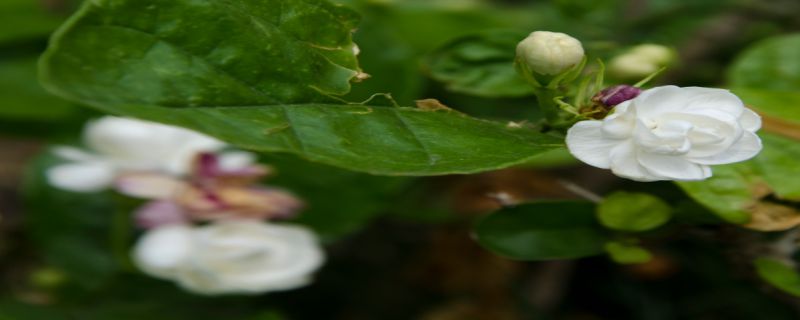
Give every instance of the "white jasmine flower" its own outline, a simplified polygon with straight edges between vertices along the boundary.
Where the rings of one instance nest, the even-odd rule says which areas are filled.
[[[755,133],[760,127],[761,121],[758,115],[744,106],[741,100],[727,90],[711,88],[664,86],[645,90],[638,97],[618,104],[612,114],[602,120],[580,121],[568,130],[566,142],[571,153],[580,160],[595,167],[609,169],[616,175],[638,181],[675,180],[701,180],[711,176],[710,165],[726,164],[743,161],[753,157],[762,149],[761,141]]]
[[[315,235],[304,227],[283,224],[279,225],[250,220],[228,220],[194,228],[187,225],[170,225],[153,229],[140,238],[134,249],[133,260],[142,271],[153,276],[174,281],[191,292],[202,294],[246,293],[260,293],[294,289],[308,284],[311,280],[312,273],[322,265],[324,256]]]
[[[223,142],[192,130],[145,121],[118,117],[106,116],[88,123],[84,130],[84,141],[90,152],[72,147],[58,147],[54,150],[57,155],[73,162],[52,167],[47,173],[50,182],[55,186],[69,190],[83,192],[99,191],[109,186],[120,173],[127,171],[155,171],[178,175],[187,173],[191,166],[193,157],[199,152],[218,150],[225,146]]]
[[[516,49],[517,57],[526,63],[531,71],[546,75],[556,75],[561,73],[580,63],[585,55],[580,41],[566,34],[546,31],[535,31],[519,43]]]

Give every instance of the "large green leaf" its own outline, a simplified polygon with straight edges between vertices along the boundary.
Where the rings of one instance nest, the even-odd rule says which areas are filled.
[[[750,213],[745,209],[755,203],[753,192],[754,185],[758,182],[758,174],[749,161],[744,163],[718,166],[713,167],[713,177],[702,181],[692,181],[676,182],[688,195],[701,204],[710,209],[719,216],[729,222],[738,224],[747,223],[750,219]]]
[[[713,167],[713,176],[705,181],[676,182],[685,192],[697,201],[710,209],[724,219],[733,223],[745,223],[749,221],[751,214],[748,210],[765,196],[771,194],[785,200],[800,200],[800,182],[796,178],[800,171],[797,166],[797,160],[800,156],[800,143],[794,140],[768,133],[760,133],[763,144],[763,151],[753,159],[746,162],[728,165],[717,166]]]
[[[794,124],[800,126],[800,88],[795,91],[780,91],[759,89],[743,88],[735,88],[731,90],[736,94],[750,107],[769,117]],[[770,130],[768,127],[764,130]]]
[[[755,160],[755,162],[765,181],[772,189],[778,197],[789,200],[800,201],[800,166],[798,165],[800,157],[800,142],[780,136],[769,134],[761,134],[764,147],[762,151]]]
[[[800,56],[800,34],[793,34],[768,39],[758,43],[741,54],[728,71],[729,84],[733,87],[797,91],[800,86],[800,59],[796,58]]]
[[[522,163],[541,153],[562,146],[560,139],[543,135],[529,128],[510,128],[502,124],[478,120],[453,111],[337,104],[333,96],[347,93],[352,79],[359,75],[350,34],[358,20],[352,11],[320,0],[218,1],[104,0],[88,2],[54,37],[40,64],[42,80],[51,91],[109,112],[184,126],[211,134],[229,142],[252,150],[296,153],[304,158],[346,168],[379,174],[422,175],[479,172]]]
[[[516,71],[514,67],[515,49],[518,42],[525,38],[526,34],[514,31],[491,31],[461,38],[446,45],[431,54],[426,61],[426,68],[433,78],[445,84],[447,88],[452,91],[487,97],[510,97],[529,96],[533,94],[532,89]]]
[[[595,220],[595,206],[587,202],[544,202],[532,203],[504,209],[487,217],[479,222],[475,230],[476,237],[479,243],[488,249],[500,255],[514,259],[527,260],[541,260],[575,258],[599,254],[603,252],[607,237]]]
[[[351,33],[356,27],[358,20],[356,12],[318,0],[222,1],[114,0],[89,1],[56,33],[44,58],[43,71],[45,82],[74,98],[110,104],[137,103],[176,107],[266,105],[334,101],[328,95],[349,93],[351,79],[359,73]]]

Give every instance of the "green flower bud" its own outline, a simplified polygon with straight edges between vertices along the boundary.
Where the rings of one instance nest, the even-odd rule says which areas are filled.
[[[566,71],[581,62],[584,56],[584,50],[580,42],[576,39],[566,34],[546,31],[535,31],[517,45],[516,52],[518,62],[527,64],[528,68],[535,73],[546,75],[556,75]]]

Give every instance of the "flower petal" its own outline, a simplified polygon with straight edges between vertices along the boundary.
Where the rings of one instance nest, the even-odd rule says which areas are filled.
[[[153,276],[161,278],[172,279],[190,256],[193,251],[193,230],[188,225],[172,225],[150,230],[142,236],[137,243],[133,251],[132,256],[134,262],[142,271]]]
[[[750,159],[759,153],[763,147],[760,138],[755,133],[748,131],[744,131],[744,132],[738,141],[737,141],[727,149],[719,153],[713,155],[701,157],[688,157],[693,162],[705,165],[713,165],[733,163]]]
[[[603,120],[602,133],[605,137],[615,139],[624,139],[629,137],[634,129],[636,118],[636,113],[635,109],[630,107],[630,101],[625,101],[613,109],[613,113],[609,115]]]
[[[644,91],[636,98],[630,100],[637,113],[639,118],[656,119],[662,114],[669,112],[678,112],[683,110],[687,100],[687,96],[682,93],[682,88],[675,86],[662,86],[649,89]]]
[[[187,174],[191,166],[191,160],[200,151],[215,151],[224,146],[223,142],[203,134],[186,129],[143,120],[106,116],[91,122],[86,126],[84,137],[86,144],[101,155],[127,170],[164,170],[174,174]]]
[[[152,201],[143,205],[134,212],[134,216],[137,226],[142,228],[149,229],[171,225],[188,223],[188,219],[185,214],[183,209],[179,205],[174,202],[166,200],[161,200],[157,201]]]
[[[650,172],[670,180],[688,181],[693,180],[700,180],[705,179],[711,176],[711,171],[709,167],[691,162],[683,156],[678,156],[643,152],[639,152],[638,156],[638,160],[641,165]]]
[[[754,132],[760,129],[761,125],[761,117],[756,113],[750,109],[745,108],[739,120],[742,127],[744,129],[751,132]]]
[[[637,154],[634,142],[629,140],[613,148],[610,155],[611,161],[611,169],[614,174],[621,177],[644,182],[662,180],[663,178],[647,171],[637,160]]]
[[[59,157],[68,160],[75,162],[81,162],[98,161],[99,157],[96,155],[87,152],[81,149],[69,146],[56,146],[52,148],[52,152]]]
[[[682,87],[684,94],[688,96],[688,102],[686,106],[686,110],[713,110],[725,113],[737,118],[741,115],[744,108],[743,102],[735,95],[728,90],[716,88],[694,87]]]
[[[223,171],[235,171],[239,169],[244,169],[249,167],[257,162],[256,155],[252,153],[248,152],[240,151],[229,151],[218,155],[218,161],[219,168]]]
[[[691,123],[677,120],[667,121],[653,130],[647,127],[641,120],[637,120],[634,140],[639,148],[643,148],[646,152],[675,155],[678,154],[686,154],[691,149],[691,144],[686,134],[692,127]]]
[[[571,154],[580,160],[592,166],[600,168],[608,169],[610,165],[610,152],[613,147],[624,140],[612,139],[605,138],[601,130],[604,122],[593,120],[590,121],[581,121],[572,126],[567,132],[566,141],[567,146]]]
[[[47,170],[46,174],[49,181],[53,186],[63,189],[79,192],[95,192],[103,190],[111,185],[115,177],[115,170],[108,164],[101,162],[79,162],[58,165]]]
[[[131,173],[120,176],[117,180],[115,184],[117,191],[129,196],[148,199],[163,199],[175,196],[186,184],[182,181],[166,175],[151,173]]]

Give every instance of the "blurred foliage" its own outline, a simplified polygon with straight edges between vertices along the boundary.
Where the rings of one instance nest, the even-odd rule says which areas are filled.
[[[595,220],[594,207],[591,203],[579,202],[541,202],[522,205],[505,209],[491,215],[480,221],[476,227],[476,239],[489,249],[509,258],[528,260],[541,260],[574,258],[593,255],[601,253],[606,238],[604,233]]]
[[[462,38],[446,45],[430,55],[427,62],[426,67],[432,78],[445,84],[447,90],[479,96],[492,97],[505,97],[528,96],[533,95],[532,90],[528,83],[518,76],[513,66],[516,44],[526,37],[526,33],[495,31]]]

